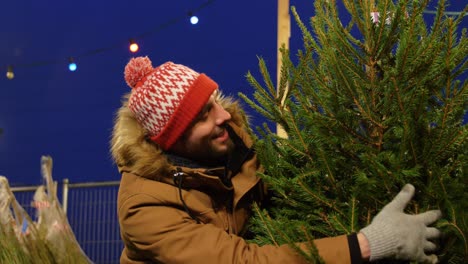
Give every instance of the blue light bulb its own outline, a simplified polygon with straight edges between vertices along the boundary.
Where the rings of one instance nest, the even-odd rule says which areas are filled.
[[[77,67],[76,63],[72,62],[69,64],[69,70],[73,72],[74,71],[76,71]]]

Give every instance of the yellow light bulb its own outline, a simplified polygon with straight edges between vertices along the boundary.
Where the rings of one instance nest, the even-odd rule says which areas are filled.
[[[11,80],[12,79],[14,78],[14,74],[13,70],[11,66],[9,66],[6,74],[6,77]]]
[[[133,42],[132,44],[131,42],[130,48],[129,46],[130,51],[134,53],[138,51],[139,49],[139,48],[138,44]]]

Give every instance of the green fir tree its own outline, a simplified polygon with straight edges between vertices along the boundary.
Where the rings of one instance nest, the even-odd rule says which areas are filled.
[[[258,129],[259,140],[255,148],[266,172],[260,173],[274,193],[271,206],[259,210],[252,223],[257,243],[290,243],[356,232],[370,223],[372,219],[400,190],[407,183],[412,183],[418,191],[407,209],[407,213],[418,213],[433,209],[442,209],[443,216],[436,225],[446,236],[438,243],[441,247],[437,253],[441,263],[468,263],[467,229],[468,193],[466,189],[468,165],[468,127],[462,123],[468,104],[468,83],[462,74],[467,74],[468,41],[465,27],[460,32],[459,27],[467,8],[458,16],[444,16],[447,1],[438,0],[438,9],[432,25],[426,25],[422,15],[430,0],[363,0],[342,0],[345,8],[338,10],[335,1],[315,0],[315,15],[307,23],[303,23],[295,9],[291,9],[296,21],[302,32],[304,45],[293,61],[288,50],[282,49],[283,57],[280,81],[276,88],[263,61],[259,59],[259,66],[263,81],[259,82],[250,72],[246,77],[254,89],[253,98],[240,94],[245,101],[268,120],[281,125],[288,138],[279,137],[268,125]],[[338,12],[349,12],[352,21],[344,25]],[[319,260],[316,253],[300,252],[312,262]]]

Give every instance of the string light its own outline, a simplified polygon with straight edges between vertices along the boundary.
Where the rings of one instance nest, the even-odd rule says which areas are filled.
[[[77,64],[75,63],[73,58],[71,57],[69,58],[69,62],[68,66],[69,70],[73,72],[77,70]]]
[[[150,35],[152,35],[159,31],[179,22],[187,18],[187,12],[183,17],[175,18],[159,25],[150,30],[139,35],[138,38],[141,39]],[[208,0],[199,6],[191,10],[188,14],[190,21],[192,25],[198,24],[199,20],[197,16],[193,15],[194,12],[198,12],[216,1],[214,0]],[[74,57],[81,57],[90,56],[107,51],[111,49],[116,46],[110,47],[103,47],[88,51],[80,55]],[[16,65],[15,63],[15,68],[21,67],[40,66],[48,65],[58,63],[55,61],[50,60],[50,61],[33,62],[22,65]],[[6,78],[13,79],[15,76],[12,66],[0,65],[0,70],[6,68],[7,68]],[[458,16],[463,13],[464,16],[468,16],[468,13],[464,13],[462,11],[444,11],[443,14],[450,16]],[[134,43],[130,42],[129,48],[131,52],[137,52],[139,49],[138,44],[134,42]],[[70,61],[69,66],[69,71],[76,71],[77,67],[76,63]],[[423,13],[435,15],[438,11],[430,10],[424,10]],[[133,51],[135,47],[136,47],[136,51]]]
[[[199,21],[198,17],[192,14],[194,13],[190,12],[188,13],[190,14],[188,14],[190,18],[190,22],[192,25],[196,25]]]
[[[12,78],[13,80],[14,76],[13,67],[10,65],[7,70],[6,77],[11,80]]]
[[[156,26],[148,31],[144,32],[137,36],[138,39],[142,39],[149,36],[154,34],[170,26],[185,20],[187,17],[187,12],[185,14],[167,21]],[[199,22],[199,18],[191,13],[198,12],[211,4],[215,2],[215,0],[206,0],[206,1],[190,11],[189,14],[190,19],[190,23],[194,25]],[[115,48],[117,46],[113,44],[113,46],[97,48],[74,56],[75,59],[78,58],[96,55],[96,54],[105,52]],[[36,67],[54,64],[59,63],[59,61],[53,60],[46,60],[48,61],[33,62],[24,64],[16,65],[15,63],[15,68],[22,67]],[[6,68],[8,69],[6,75],[8,79],[12,79],[16,76],[14,76],[13,67],[5,65],[0,65],[0,70]],[[73,72],[77,70],[77,65],[74,61],[74,59],[70,57],[68,66],[69,70]],[[130,51],[134,53],[138,52],[139,48],[136,42],[131,42],[129,46]]]
[[[129,43],[130,41],[129,49],[132,53],[136,53],[139,49],[139,47],[137,43],[132,39],[130,39]]]

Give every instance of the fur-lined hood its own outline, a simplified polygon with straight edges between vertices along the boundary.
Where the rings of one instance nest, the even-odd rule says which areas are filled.
[[[119,168],[124,167],[133,173],[143,176],[148,175],[163,175],[169,173],[171,165],[163,151],[158,145],[147,138],[144,128],[138,123],[134,115],[127,106],[130,93],[124,96],[123,104],[118,111],[115,119],[111,142],[111,154],[115,163]],[[219,93],[216,99],[231,115],[231,121],[251,134],[248,125],[248,119],[244,112],[241,108],[239,102],[230,97],[226,97]]]

